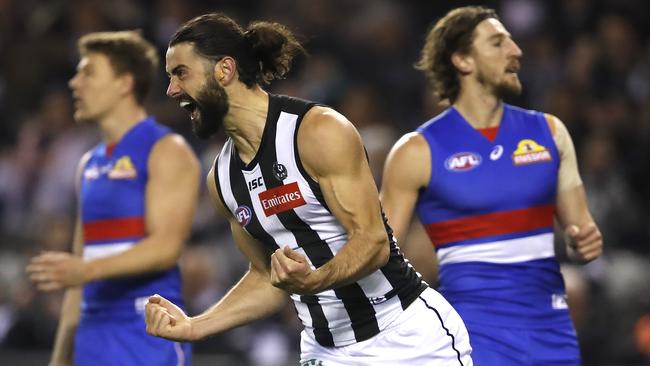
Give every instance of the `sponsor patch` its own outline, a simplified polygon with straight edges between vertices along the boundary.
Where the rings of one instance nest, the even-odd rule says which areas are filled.
[[[514,165],[523,165],[540,162],[548,161],[552,160],[551,154],[544,146],[540,145],[531,139],[524,139],[519,142],[516,149],[513,154],[512,157]]]
[[[243,227],[247,226],[250,222],[252,217],[252,211],[248,206],[244,205],[240,205],[235,211],[234,215],[239,224]]]
[[[492,150],[490,154],[490,159],[494,161],[498,160],[502,155],[504,150],[502,145],[496,145]]]
[[[457,172],[462,172],[471,170],[480,165],[482,160],[480,155],[472,152],[461,152],[453,155],[449,157],[445,160],[445,168],[450,171]]]
[[[276,187],[260,193],[259,195],[260,203],[266,216],[268,217],[272,215],[298,207],[306,204],[297,182],[294,182],[289,184]]]
[[[117,160],[112,169],[108,173],[108,179],[131,179],[137,177],[137,172],[129,156],[123,156]]]

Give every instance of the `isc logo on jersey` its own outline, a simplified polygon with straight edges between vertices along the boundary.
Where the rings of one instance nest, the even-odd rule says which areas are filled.
[[[468,171],[480,165],[482,160],[480,155],[472,152],[461,152],[453,155],[449,157],[445,160],[445,168],[450,171],[455,172],[461,172]]]
[[[548,161],[552,160],[551,154],[544,146],[540,145],[531,139],[524,139],[519,142],[516,149],[513,153],[512,157],[514,165],[523,165],[540,162]]]

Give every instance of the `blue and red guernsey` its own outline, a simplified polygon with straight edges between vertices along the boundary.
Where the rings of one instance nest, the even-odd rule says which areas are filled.
[[[94,259],[116,254],[125,251],[147,235],[145,216],[145,191],[148,178],[148,161],[153,145],[171,131],[150,117],[140,122],[127,132],[119,142],[114,145],[100,144],[90,151],[91,155],[84,168],[81,178],[80,200],[84,241],[84,259]],[[135,311],[142,311],[147,297],[157,293],[176,301],[181,301],[181,284],[178,266],[170,270],[125,278],[96,281],[85,285],[83,291],[82,311],[86,314],[102,312],[106,310],[131,313]]]
[[[432,171],[429,184],[420,194],[416,208],[417,213],[435,247],[439,262],[440,290],[467,323],[529,327],[547,327],[568,321],[564,284],[555,256],[553,242],[553,229],[559,162],[558,152],[544,114],[504,105],[503,117],[494,140],[490,140],[471,126],[453,106],[416,130],[424,136],[429,145],[432,159]]]

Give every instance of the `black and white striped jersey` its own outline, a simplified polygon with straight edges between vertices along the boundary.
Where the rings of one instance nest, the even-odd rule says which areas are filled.
[[[318,184],[306,172],[301,162],[297,148],[297,132],[303,116],[315,103],[284,96],[270,95],[268,114],[260,146],[253,160],[247,166],[240,159],[233,141],[228,139],[215,162],[215,181],[220,198],[242,226],[251,236],[257,239],[271,252],[280,247],[289,246],[309,259],[312,268],[318,268],[331,259],[347,243],[347,235],[345,230],[330,212]],[[420,277],[404,259],[395,243],[391,229],[385,224],[391,248],[389,261],[385,266],[355,283],[309,296],[291,294],[297,313],[306,330],[323,346],[340,346],[362,341],[375,335],[398,316],[426,287]]]

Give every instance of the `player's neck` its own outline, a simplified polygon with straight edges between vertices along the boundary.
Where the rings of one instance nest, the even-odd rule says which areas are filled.
[[[99,124],[103,141],[109,144],[118,142],[133,126],[147,117],[147,114],[143,106],[139,105],[134,101],[125,100],[116,106],[105,116],[99,120]]]
[[[257,85],[250,89],[241,84],[236,88],[228,90],[229,104],[229,110],[224,122],[225,131],[233,140],[241,159],[246,163],[252,160],[259,149],[266,122],[269,105],[269,95]]]
[[[495,127],[499,126],[503,112],[503,101],[492,92],[488,91],[483,88],[462,88],[457,100],[453,104],[456,109],[467,121],[473,127],[477,129]]]

